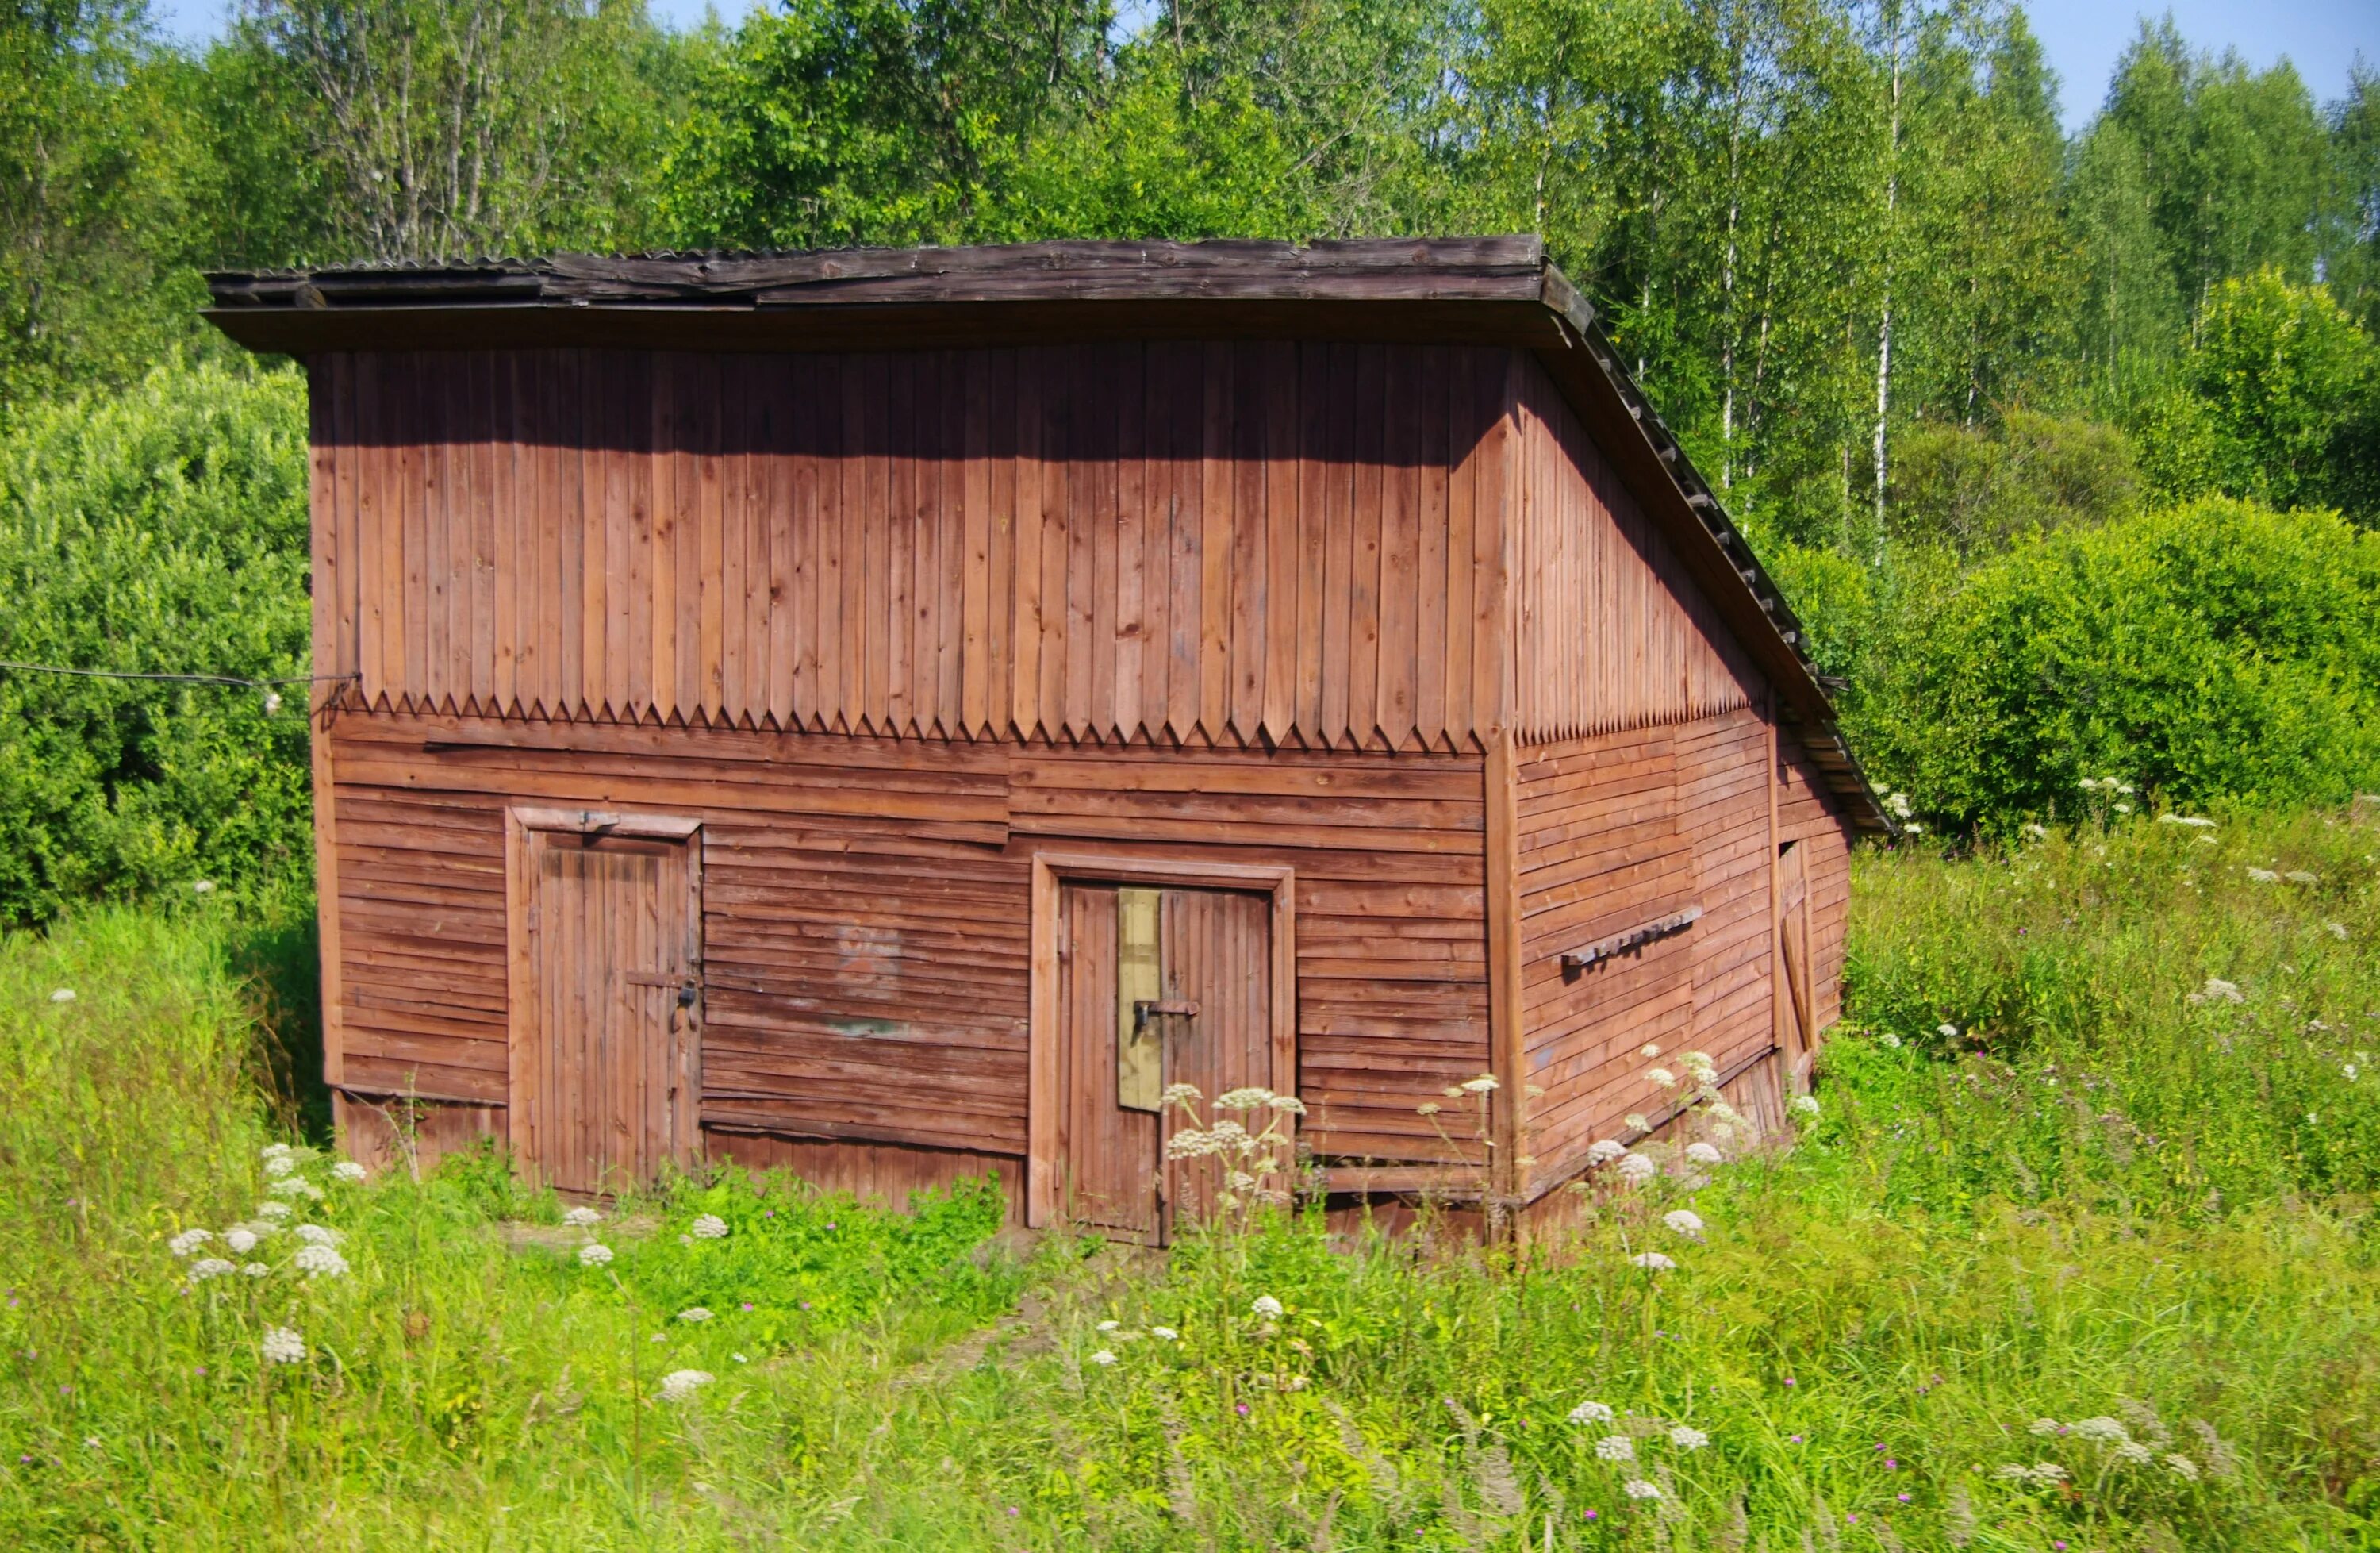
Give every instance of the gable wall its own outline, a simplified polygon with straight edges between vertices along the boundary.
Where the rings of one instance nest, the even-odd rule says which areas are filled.
[[[363,703],[407,710],[920,737],[1470,751],[1502,715],[1507,398],[1518,359],[1508,349],[1371,344],[1126,342],[1036,349],[796,354],[553,350],[327,353],[312,361],[321,667],[358,673]]]

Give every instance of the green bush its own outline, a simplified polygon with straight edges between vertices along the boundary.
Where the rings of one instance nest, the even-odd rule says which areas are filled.
[[[310,659],[305,384],[294,370],[249,374],[176,363],[120,393],[96,390],[23,410],[0,446],[0,660],[145,672],[198,672],[262,679],[306,675]],[[268,715],[261,694],[240,688],[74,678],[0,668],[0,923],[45,921],[74,898],[125,895],[207,879],[225,886],[304,889],[311,877],[305,686],[286,686],[281,712]]]
[[[2325,512],[2278,513],[2249,503],[2211,497],[2180,508],[2031,539],[1962,574],[1921,556],[1872,593],[1864,627],[1817,631],[1858,643],[1846,719],[1855,747],[1881,782],[1912,794],[1921,816],[1955,829],[2009,833],[2028,820],[2071,817],[2085,806],[2084,777],[2122,776],[2155,801],[2194,806],[2228,801],[2277,805],[2338,801],[2380,782],[2380,538]]]

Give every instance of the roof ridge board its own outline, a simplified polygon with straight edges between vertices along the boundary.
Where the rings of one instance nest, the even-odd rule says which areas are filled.
[[[1431,269],[1508,275],[1536,274],[1548,269],[1542,239],[1533,235],[1468,238],[1390,238],[1292,242],[1234,239],[1148,242],[1070,240],[1026,244],[766,251],[658,251],[636,253],[561,252],[540,256],[429,260],[405,259],[249,271],[213,270],[205,276],[217,293],[275,282],[329,283],[361,289],[399,277],[452,276],[459,283],[532,275],[564,282],[606,281],[681,292],[734,291],[860,278],[1013,274],[1055,280],[1087,272],[1121,275],[1245,271],[1260,274],[1355,275]]]

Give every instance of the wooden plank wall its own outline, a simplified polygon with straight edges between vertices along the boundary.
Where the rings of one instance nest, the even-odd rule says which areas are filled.
[[[1800,840],[1812,850],[1807,862],[1812,919],[1812,991],[1814,1022],[1821,1033],[1841,1016],[1841,981],[1845,966],[1850,887],[1850,853],[1855,835],[1817,769],[1795,750],[1789,736],[1785,747],[1779,811],[1779,841]]]
[[[1546,373],[1531,359],[1518,380],[1515,405],[1521,447],[1512,559],[1515,686],[1512,728],[1524,741],[1546,741],[1698,718],[1750,705],[1756,680],[1671,547],[1590,439]]]
[[[1478,758],[1108,750],[489,721],[347,711],[334,718],[343,984],[338,1033],[350,1089],[502,1107],[506,1086],[502,810],[507,803],[607,807],[702,820],[707,997],[702,1118],[706,1126],[1011,1156],[1024,1152],[1030,855],[1038,847],[1143,857],[1261,862],[1295,867],[1303,1094],[1312,1110],[1305,1135],[1325,1156],[1427,1164],[1445,1152],[1413,1107],[1488,1067],[1481,886],[1481,766]]]
[[[870,354],[779,355],[572,350],[328,354],[312,361],[322,510],[320,667],[358,673],[366,704],[417,711],[935,737],[1465,751],[1502,715],[1507,398],[1517,359],[1507,350],[1382,345],[1192,342]]]
[[[1724,1074],[1757,1058],[1774,1046],[1767,728],[1749,707],[1703,719],[1535,747],[1519,764],[1526,1045],[1529,1081],[1543,1090],[1530,1110],[1533,1192],[1574,1174],[1594,1138],[1620,1135],[1626,1114],[1656,1112],[1669,1096],[1645,1076],[1685,1050],[1702,1050]],[[1777,839],[1801,839],[1813,847],[1814,979],[1820,1029],[1839,1016],[1851,836],[1808,764],[1789,752]],[[1580,972],[1563,974],[1560,954],[1691,905],[1704,913],[1690,928]],[[1658,1058],[1640,1055],[1647,1043],[1661,1048]]]
[[[1686,1045],[1694,1026],[1693,931],[1662,938],[1579,972],[1563,972],[1561,954],[1689,906],[1696,894],[1695,861],[1679,817],[1678,730],[1665,726],[1568,740],[1530,750],[1517,764],[1525,1068],[1528,1083],[1541,1092],[1529,1100],[1526,1153],[1536,1159],[1531,1183],[1558,1180],[1574,1171],[1594,1137],[1609,1135],[1626,1112],[1656,1109],[1663,1098],[1642,1076],[1652,1064],[1636,1055],[1649,1042],[1668,1052]]]

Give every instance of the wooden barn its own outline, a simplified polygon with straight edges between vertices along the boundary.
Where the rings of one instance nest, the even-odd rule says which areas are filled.
[[[1297,1147],[1335,1194],[1476,1193],[1481,1173],[1415,1107],[1481,1073],[1496,1074],[1492,1193],[1527,1205],[1581,1172],[1590,1142],[1665,1120],[1641,1047],[1707,1051],[1740,1108],[1773,1119],[1836,1012],[1852,838],[1889,826],[1848,753],[1790,610],[1535,238],[1291,245],[1099,243],[740,256],[586,257],[212,276],[214,323],[246,347],[300,358],[311,377],[315,666],[314,750],[328,1079],[352,1147],[386,1150],[401,1110],[426,1151],[489,1133],[559,1188],[589,1192],[707,1158],[784,1166],[824,1185],[884,1196],[997,1169],[1025,1222],[1064,1217],[1155,1241],[1171,1233],[1161,1085],[1265,1085],[1303,1098]]]

